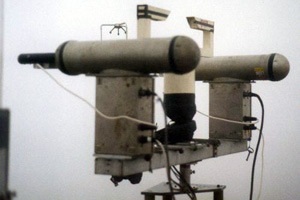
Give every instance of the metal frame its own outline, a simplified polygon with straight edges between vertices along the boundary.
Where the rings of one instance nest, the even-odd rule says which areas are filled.
[[[103,36],[103,28],[104,26],[113,27],[109,33],[111,34],[114,29],[117,29],[118,33],[119,36],[119,31],[120,29],[123,30],[126,36],[126,41],[128,38],[128,27],[126,23],[124,21],[123,23],[109,24],[102,24],[100,27],[100,38],[102,42]]]
[[[168,145],[169,153],[169,166],[180,165],[181,172],[184,174],[186,180],[190,180],[189,165],[191,163],[195,163],[206,159],[246,151],[247,149],[247,141],[240,138],[226,139],[215,138],[206,140],[202,139],[195,139],[189,143],[184,143],[173,145]],[[152,146],[152,152],[145,154],[138,154],[132,155],[128,154],[124,155],[112,154],[95,154],[95,174],[110,175],[120,177],[124,177],[161,168],[166,167],[165,155],[160,147],[150,143]],[[166,19],[168,17],[169,11],[144,5],[140,5],[137,7],[138,29],[138,38],[150,38],[151,34],[151,20],[161,21]],[[201,50],[202,56],[207,57],[213,57],[214,23],[214,22],[193,17],[189,17],[187,18],[191,28],[203,31],[203,47]],[[168,200],[172,198],[169,190],[169,186],[165,183],[162,183],[141,193],[145,196],[145,200],[154,200],[157,195],[163,196],[163,200]],[[227,186],[198,185],[192,184],[196,193],[207,192],[214,192],[214,200],[223,200],[223,191]],[[173,194],[183,194],[184,192],[177,189]],[[96,102],[103,101],[104,96],[101,98],[97,98]],[[96,79],[101,81],[101,76]],[[98,90],[97,95],[102,91]],[[185,170],[184,166],[188,166]]]
[[[160,184],[141,192],[145,197],[145,200],[155,200],[155,196],[162,196],[164,200],[172,200],[172,196],[169,190],[169,186],[168,183],[160,183]],[[221,185],[213,185],[195,184],[191,184],[192,189],[193,188],[195,193],[202,193],[213,192],[213,196],[214,196],[213,200],[223,200],[224,198],[223,192],[226,187],[227,186]],[[175,189],[173,194],[176,195],[185,194],[185,192],[180,190],[176,185],[172,186]]]
[[[168,145],[169,151],[170,165],[177,165],[189,163],[194,163],[202,160],[211,158],[245,151],[247,148],[247,141],[233,140],[198,140],[196,139],[191,143],[172,145]],[[161,168],[166,166],[165,154],[164,156],[160,147],[154,146],[154,152],[152,157],[149,161],[147,157],[122,157],[124,158],[110,156],[109,158],[104,158],[96,154],[95,167],[95,173],[98,174],[118,176],[125,176]]]

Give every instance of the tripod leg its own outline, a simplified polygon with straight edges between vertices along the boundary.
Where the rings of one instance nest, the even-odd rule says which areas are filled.
[[[155,200],[155,196],[153,195],[145,195],[145,200]]]
[[[223,190],[219,190],[221,191],[215,191],[214,194],[214,200],[223,200],[224,198],[223,194]]]

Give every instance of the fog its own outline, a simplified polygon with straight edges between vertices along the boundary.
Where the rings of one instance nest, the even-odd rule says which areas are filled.
[[[62,90],[40,70],[33,69],[31,65],[21,65],[16,61],[19,53],[52,52],[62,43],[69,40],[100,40],[100,24],[127,22],[129,29],[129,39],[135,39],[137,34],[136,5],[147,4],[172,11],[166,22],[152,22],[152,37],[168,37],[176,35],[185,35],[191,37],[202,47],[202,32],[190,29],[185,17],[194,16],[215,21],[215,56],[228,55],[249,55],[275,53],[283,54],[288,58],[291,67],[289,75],[281,82],[257,81],[253,86],[253,91],[261,96],[265,105],[265,123],[264,127],[265,145],[265,162],[262,198],[268,200],[299,199],[300,178],[300,137],[299,130],[300,86],[299,82],[300,68],[300,38],[300,1],[296,0],[225,0],[167,0],[163,1],[149,0],[113,0],[109,1],[97,0],[63,0],[57,1],[19,0],[6,0],[4,4],[4,35],[3,106],[11,110],[10,145],[10,188],[18,193],[16,199],[27,200],[52,199],[58,200],[69,199],[84,199],[88,200],[101,199],[121,199],[125,200],[142,199],[141,191],[167,180],[164,169],[144,173],[142,181],[139,185],[132,185],[125,180],[116,188],[110,181],[110,176],[94,175],[94,112],[87,106]],[[196,172],[192,177],[193,183],[226,185],[225,200],[240,200],[249,198],[251,168],[253,156],[246,162],[247,152],[205,160],[192,167]],[[95,78],[83,76],[68,76],[57,70],[48,71],[69,88],[95,104]],[[200,82],[196,84],[197,109],[208,113],[208,84]],[[196,137],[208,138],[208,119],[196,114],[197,127]],[[259,152],[256,173],[254,197],[256,197],[259,186],[261,159]],[[159,126],[163,126],[163,113],[160,106],[156,106],[156,121]],[[260,117],[261,110],[257,101],[253,100],[253,116]],[[162,96],[163,82],[162,77],[156,80],[156,91]],[[118,37],[115,33],[109,36],[108,29],[104,29],[104,39],[125,38],[122,34]],[[251,147],[255,146],[258,132],[254,132]],[[198,195],[204,199],[213,199],[210,194]],[[177,199],[187,199],[186,195]]]

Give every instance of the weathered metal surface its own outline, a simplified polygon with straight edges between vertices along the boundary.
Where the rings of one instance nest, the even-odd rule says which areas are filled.
[[[244,116],[251,116],[251,98],[244,98],[243,95],[244,92],[251,92],[251,87],[250,83],[240,82],[231,82],[229,80],[222,82],[210,82],[209,97],[209,115],[213,116],[233,120],[242,122]],[[217,139],[239,139],[237,140],[245,139],[249,139],[251,136],[251,131],[244,131],[243,129],[244,125],[240,124],[226,122],[211,118],[209,121],[209,134],[210,138]]]
[[[210,144],[209,142],[201,143],[196,142],[191,144],[185,144],[169,145],[169,149],[170,165],[175,165],[191,163],[210,158],[218,156],[241,152],[246,151],[247,147],[247,141],[239,141],[221,140],[219,144],[215,143],[216,147],[218,153],[214,154],[214,145]],[[117,176],[125,176],[142,172],[148,171],[154,169],[162,168],[166,166],[166,162],[165,157],[159,147],[154,147],[154,153],[150,161],[146,161],[143,157],[137,157],[130,160],[126,159],[112,159],[95,158],[95,174],[103,174]]]
[[[197,67],[200,57],[200,51],[197,43],[190,38],[183,36],[178,36],[170,38],[152,38],[129,40],[92,41],[71,41],[61,44],[56,51],[55,63],[63,72],[70,75],[82,74],[96,74],[108,69],[118,69],[144,73],[165,73],[172,72],[180,74],[186,73],[192,71]],[[26,64],[28,60],[25,59],[24,63]],[[21,55],[26,58],[27,55]]]
[[[196,81],[207,80],[209,81],[218,78],[232,78],[239,79],[247,81],[256,80],[267,80],[278,81],[284,78],[288,75],[290,66],[287,58],[280,54],[274,54],[251,55],[239,56],[221,56],[208,58],[202,57],[200,62],[196,69]]]
[[[190,164],[182,164],[184,165],[180,165],[180,172],[183,178],[181,179],[180,180],[180,184],[182,188],[182,190],[186,191],[188,189],[188,185],[186,185],[191,183],[191,169]]]
[[[134,118],[149,122],[153,122],[154,112],[154,96],[144,97],[139,97],[139,91],[141,88],[145,89],[154,90],[154,79],[151,77],[97,77],[96,94],[96,107],[105,114],[111,116],[127,115]],[[152,136],[152,131],[141,131],[137,128],[139,124],[125,119],[115,120],[108,120],[96,115],[95,142],[95,153],[98,154],[125,155],[142,155],[151,153],[151,144],[141,144],[137,141],[139,136]]]

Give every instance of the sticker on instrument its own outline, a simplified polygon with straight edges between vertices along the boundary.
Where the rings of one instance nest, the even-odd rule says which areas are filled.
[[[256,74],[256,75],[259,79],[263,79],[267,77],[266,76],[265,73],[264,68],[254,68],[254,70]]]

